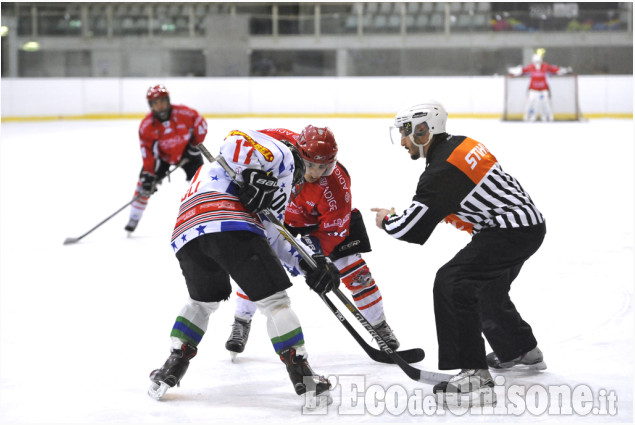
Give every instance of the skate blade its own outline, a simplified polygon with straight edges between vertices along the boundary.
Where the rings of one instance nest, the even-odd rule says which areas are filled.
[[[479,407],[490,406],[495,407],[497,403],[496,395],[493,389],[489,388],[482,388],[482,389],[468,393],[456,393],[452,392],[441,395],[436,395],[437,399],[437,403],[441,400],[443,407],[468,407],[481,406]]]
[[[330,391],[326,391],[316,395],[316,391],[307,391],[303,396],[304,400],[303,411],[312,412],[319,410],[326,409],[328,405],[332,404],[333,400],[330,394]]]
[[[169,385],[164,382],[156,383],[153,382],[148,390],[148,395],[156,400],[160,400],[165,394],[170,387]]]
[[[514,372],[519,373],[537,371],[541,371],[547,369],[547,364],[543,361],[530,365],[519,364],[506,368],[491,368],[490,370],[496,373],[501,373]]]
[[[237,356],[239,353],[233,351],[229,351],[232,363],[234,363],[238,361]]]

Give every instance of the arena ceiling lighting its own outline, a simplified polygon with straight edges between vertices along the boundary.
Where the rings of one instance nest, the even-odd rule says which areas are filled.
[[[30,41],[25,43],[22,45],[22,50],[27,51],[37,51],[40,49],[40,45],[39,42],[34,41]]]

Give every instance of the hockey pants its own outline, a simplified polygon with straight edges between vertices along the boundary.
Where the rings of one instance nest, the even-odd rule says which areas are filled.
[[[537,343],[529,324],[522,319],[509,296],[510,287],[526,260],[538,250],[545,236],[546,228],[544,224],[516,229],[497,229],[485,230],[473,237],[471,242],[437,272],[433,290],[435,317],[439,350],[439,368],[443,370],[454,369],[487,369],[485,346],[482,334],[486,337],[490,345],[501,361],[508,361],[536,347]]]

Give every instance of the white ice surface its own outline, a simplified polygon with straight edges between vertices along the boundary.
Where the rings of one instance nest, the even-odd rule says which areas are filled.
[[[169,242],[181,195],[187,186],[180,171],[154,195],[134,237],[126,238],[127,209],[75,245],[62,245],[65,237],[81,235],[130,200],[141,163],[137,143],[138,120],[2,123],[0,148],[0,308],[0,423],[275,423],[530,422],[633,422],[633,122],[628,120],[600,120],[578,123],[502,123],[496,120],[449,120],[448,131],[482,141],[529,193],[546,218],[548,231],[543,247],[526,264],[512,288],[512,298],[524,318],[532,325],[549,368],[541,374],[507,376],[506,384],[497,388],[500,404],[509,385],[589,387],[596,401],[602,390],[617,395],[617,414],[612,416],[522,412],[518,415],[440,414],[431,417],[404,412],[393,415],[386,409],[373,411],[375,390],[399,394],[397,406],[404,406],[406,395],[431,394],[431,386],[410,380],[397,366],[372,362],[321,301],[298,279],[289,293],[302,324],[313,368],[321,374],[339,377],[341,383],[363,378],[365,391],[354,408],[339,384],[333,392],[334,402],[324,415],[306,415],[267,337],[264,316],[256,315],[248,346],[235,364],[224,349],[233,315],[233,297],[212,316],[208,331],[179,389],[174,387],[159,403],[146,395],[149,371],[163,364],[168,354],[170,329],[188,294]],[[205,144],[214,153],[227,132],[235,128],[288,127],[297,131],[307,124],[330,125],[339,141],[340,159],[352,173],[354,204],[363,212],[374,252],[364,255],[382,291],[387,315],[404,348],[423,347],[427,357],[416,367],[437,370],[437,347],[432,300],[432,285],[436,270],[468,242],[470,236],[441,223],[424,247],[394,240],[375,227],[371,206],[407,208],[425,161],[411,161],[405,151],[388,141],[388,120],[338,119],[221,119],[209,121],[210,131]],[[348,315],[348,319],[372,345],[372,338]],[[572,406],[567,397],[556,405]]]

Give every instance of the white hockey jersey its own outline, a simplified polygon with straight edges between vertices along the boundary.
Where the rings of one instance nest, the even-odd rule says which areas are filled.
[[[195,238],[208,233],[240,230],[253,232],[265,236],[285,267],[294,274],[299,273],[298,263],[299,255],[264,216],[253,214],[245,208],[238,198],[238,186],[218,162],[205,164],[199,169],[182,199],[171,242],[174,253]],[[289,201],[293,183],[294,160],[289,148],[279,141],[262,133],[252,130],[234,130],[229,133],[220,149],[220,153],[235,172],[237,181],[243,182],[241,172],[249,167],[269,172],[278,179],[278,190],[275,195],[271,209],[282,222],[285,210]],[[309,253],[310,249],[304,246]]]

